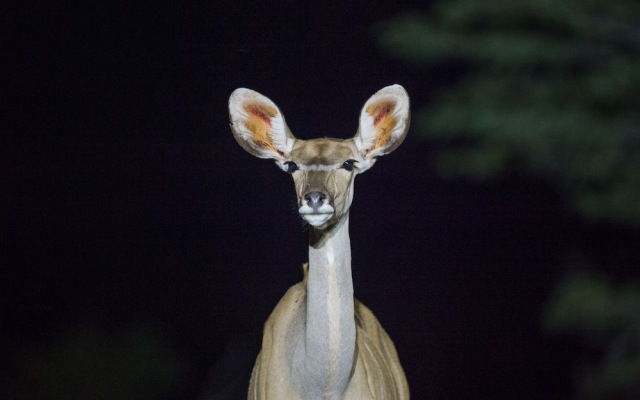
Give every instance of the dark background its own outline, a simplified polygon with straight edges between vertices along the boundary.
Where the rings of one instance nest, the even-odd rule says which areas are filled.
[[[297,216],[292,182],[271,163],[251,157],[236,144],[228,127],[227,98],[235,87],[250,87],[270,97],[283,111],[294,134],[303,139],[321,136],[350,137],[356,132],[358,111],[365,100],[383,86],[398,82],[406,88],[414,104],[425,104],[434,89],[448,84],[455,72],[440,68],[427,75],[384,56],[375,44],[373,25],[403,10],[427,7],[416,2],[350,3],[333,1],[286,7],[230,1],[167,5],[120,2],[60,3],[2,6],[2,136],[0,147],[0,330],[0,372],[22,385],[21,350],[46,348],[64,327],[97,325],[109,335],[136,321],[146,321],[157,329],[183,361],[183,376],[169,398],[244,398],[252,363],[259,349],[262,325],[285,290],[301,278],[300,266],[306,259],[306,231]],[[633,241],[629,234],[601,226],[582,226],[567,214],[554,194],[539,182],[511,179],[499,184],[448,183],[439,180],[430,166],[433,151],[410,134],[404,145],[357,181],[351,220],[355,294],[373,310],[396,344],[415,399],[567,399],[575,350],[572,341],[546,337],[540,330],[540,316],[564,260],[560,249],[572,246],[603,260]]]

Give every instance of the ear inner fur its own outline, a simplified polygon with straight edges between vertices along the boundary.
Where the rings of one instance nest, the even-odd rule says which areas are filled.
[[[250,103],[243,106],[249,117],[245,123],[246,128],[252,133],[253,140],[263,148],[274,152],[278,152],[272,144],[271,133],[271,119],[277,115],[277,110],[269,105],[260,103]]]
[[[397,122],[396,118],[392,115],[396,106],[395,102],[389,101],[381,101],[371,104],[366,108],[366,112],[373,117],[374,121],[373,123],[376,131],[374,149],[380,148],[388,143],[391,139],[391,134]]]

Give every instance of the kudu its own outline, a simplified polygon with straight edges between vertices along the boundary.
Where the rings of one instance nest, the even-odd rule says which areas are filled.
[[[409,399],[409,389],[393,343],[370,310],[353,297],[350,243],[348,231],[350,206],[352,202],[355,176],[371,168],[378,157],[389,153],[399,146],[405,137],[409,124],[409,97],[401,85],[392,85],[382,89],[367,100],[360,114],[358,131],[352,139],[344,140],[330,138],[299,140],[292,135],[279,108],[268,98],[252,90],[241,88],[234,91],[229,100],[231,128],[238,143],[251,154],[260,158],[274,159],[279,168],[293,176],[300,216],[310,225],[309,262],[304,265],[304,280],[290,288],[279,302],[265,324],[261,351],[258,356],[250,380],[249,399]]]

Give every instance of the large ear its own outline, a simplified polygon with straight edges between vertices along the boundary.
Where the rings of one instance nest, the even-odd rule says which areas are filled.
[[[367,100],[360,114],[359,129],[354,139],[356,145],[366,164],[365,168],[372,166],[375,161],[376,157],[390,153],[398,147],[405,138],[410,122],[409,99],[408,94],[402,86],[395,84],[381,89]]]
[[[273,101],[261,94],[247,88],[238,88],[231,95],[229,99],[229,112],[232,131],[237,142],[248,152],[257,157],[274,159],[284,169],[283,163],[287,161],[296,139],[290,132],[280,111]]]

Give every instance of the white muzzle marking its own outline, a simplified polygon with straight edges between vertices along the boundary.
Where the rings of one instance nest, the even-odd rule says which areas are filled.
[[[318,228],[322,228],[332,217],[334,213],[335,209],[330,205],[325,203],[319,208],[317,212],[313,212],[315,211],[305,203],[298,209],[299,213],[306,222],[313,226]]]

